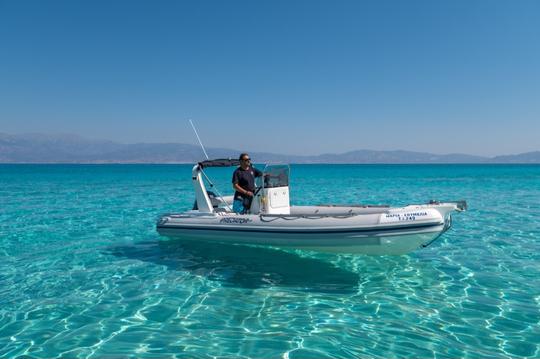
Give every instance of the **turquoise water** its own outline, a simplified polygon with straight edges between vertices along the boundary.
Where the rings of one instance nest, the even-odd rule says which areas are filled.
[[[291,197],[294,204],[335,203],[383,203],[401,205],[436,199],[467,199],[471,210],[454,216],[454,227],[430,247],[400,257],[377,257],[338,255],[162,240],[155,232],[155,219],[161,213],[189,209],[193,200],[190,179],[191,166],[163,165],[0,165],[0,357],[198,357],[347,358],[361,356],[423,358],[540,357],[540,166],[498,165],[292,165]],[[222,192],[229,192],[231,169],[212,169],[211,173]]]

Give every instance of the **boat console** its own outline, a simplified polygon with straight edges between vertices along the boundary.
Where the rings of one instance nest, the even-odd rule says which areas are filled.
[[[257,179],[258,188],[254,197],[250,212],[252,214],[290,214],[289,180],[290,167],[287,165],[267,165],[263,171],[263,175],[262,179]]]

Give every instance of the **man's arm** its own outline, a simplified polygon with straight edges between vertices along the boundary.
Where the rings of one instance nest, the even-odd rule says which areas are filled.
[[[253,193],[242,188],[238,183],[234,183],[233,186],[234,189],[240,193],[246,196],[252,197],[253,195]]]
[[[233,173],[232,180],[232,186],[234,190],[239,192],[242,193],[242,191],[238,190],[237,186],[238,187],[241,188],[238,184],[239,180],[238,175],[238,171],[234,171]]]

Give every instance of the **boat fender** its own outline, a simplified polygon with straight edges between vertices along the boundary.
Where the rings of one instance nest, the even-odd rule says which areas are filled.
[[[264,211],[266,211],[267,198],[268,197],[263,195],[260,200],[262,209]]]

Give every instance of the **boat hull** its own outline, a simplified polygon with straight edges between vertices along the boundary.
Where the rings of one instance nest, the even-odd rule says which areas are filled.
[[[297,218],[282,216],[266,218],[254,215],[240,215],[223,217],[217,216],[199,216],[187,214],[167,215],[161,218],[157,225],[157,230],[160,235],[173,239],[206,241],[211,242],[270,246],[288,248],[295,248],[323,252],[380,255],[400,255],[408,253],[420,247],[429,245],[451,226],[451,214],[443,216],[435,210],[427,219],[418,221],[382,223],[380,218],[384,214],[376,213],[339,219],[323,218],[316,220],[312,218]]]

